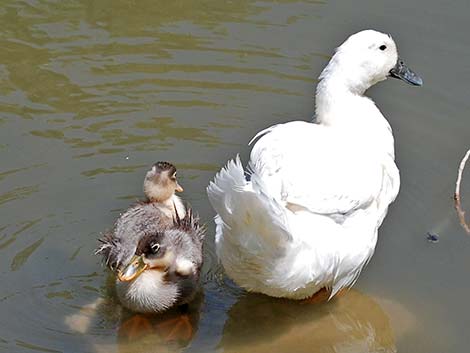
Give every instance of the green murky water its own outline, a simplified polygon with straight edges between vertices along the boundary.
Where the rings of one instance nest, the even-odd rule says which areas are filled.
[[[470,16],[470,3],[460,0],[449,5],[436,0],[415,2],[353,1],[212,1],[50,1],[33,0],[27,1],[0,1],[0,57],[0,352],[385,352],[464,352],[469,345],[470,240],[459,226],[452,207],[452,196],[458,163],[470,144],[469,96],[470,42],[467,31]],[[312,116],[314,81],[334,49],[347,35],[365,28],[375,28],[393,34],[407,63],[424,77],[425,86],[418,90],[395,81],[383,83],[369,92],[394,127],[402,185],[401,192],[382,227],[376,254],[352,291],[328,304],[309,306],[244,293],[224,277],[213,252],[213,215],[205,194],[205,186],[227,159],[240,152],[246,161],[247,143],[260,128],[293,119],[308,119]],[[148,166],[159,159],[176,163],[186,197],[208,224],[202,294],[185,312],[175,311],[160,317],[141,317],[122,311],[112,294],[109,276],[93,253],[100,232],[111,226],[118,214],[141,195],[141,183]],[[169,323],[183,317],[193,330],[176,337]],[[470,208],[470,176],[463,183],[463,202]],[[441,242],[432,245],[424,238],[427,231],[438,232]]]

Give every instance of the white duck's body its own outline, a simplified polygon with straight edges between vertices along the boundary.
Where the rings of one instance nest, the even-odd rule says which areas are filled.
[[[394,42],[389,36],[373,31],[363,31],[349,38],[338,50],[321,75],[316,96],[316,123],[296,121],[271,127],[259,133],[255,138],[259,138],[252,150],[248,169],[250,176],[249,181],[239,159],[229,162],[208,187],[209,198],[216,212],[216,250],[227,274],[239,285],[248,290],[273,296],[300,299],[308,297],[323,288],[331,289],[331,297],[344,287],[351,286],[372,255],[376,246],[378,229],[387,213],[388,206],[397,196],[400,182],[399,173],[394,161],[394,140],[390,126],[373,101],[363,95],[367,88],[386,77],[398,59]],[[357,65],[360,57],[359,51],[372,48],[361,42],[372,42],[378,46],[386,44],[390,51],[388,57],[379,57],[384,68],[373,76],[369,72],[374,65]]]

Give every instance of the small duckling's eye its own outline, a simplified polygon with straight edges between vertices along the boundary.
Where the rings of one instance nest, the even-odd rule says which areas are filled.
[[[382,45],[378,48],[382,51],[383,51],[387,48],[386,45]]]
[[[152,244],[151,247],[152,252],[155,254],[160,250],[160,244],[158,243],[154,243],[156,244]]]
[[[176,173],[174,173],[171,178],[171,180],[176,181]]]

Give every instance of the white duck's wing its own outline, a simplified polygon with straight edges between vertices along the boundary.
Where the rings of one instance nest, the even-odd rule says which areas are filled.
[[[249,241],[252,235],[263,240],[264,242],[269,243],[274,247],[290,239],[290,235],[287,229],[284,211],[282,205],[278,203],[263,192],[263,187],[253,191],[252,183],[246,180],[245,173],[238,155],[235,160],[231,160],[227,164],[216,176],[213,182],[210,183],[207,190],[210,202],[220,217],[219,221],[220,225],[229,228],[232,232],[236,229]],[[245,233],[241,230],[248,231]],[[238,240],[243,243],[243,240]]]
[[[383,170],[379,163],[371,163],[371,159],[375,158],[373,153],[358,156],[357,153],[364,153],[357,145],[349,144],[350,137],[345,133],[344,138],[336,132],[333,136],[327,127],[305,122],[298,121],[274,126],[260,133],[261,137],[254,146],[251,155],[250,166],[253,172],[252,180],[254,190],[259,180],[263,181],[263,189],[266,194],[280,202],[293,212],[305,210],[318,214],[329,215],[334,218],[344,216],[353,212],[358,209],[367,207],[378,195],[382,186]]]
[[[207,189],[209,200],[217,213],[215,218],[216,228],[215,244],[217,254],[225,270],[236,283],[248,290],[258,291],[263,288],[263,292],[275,296],[281,296],[284,290],[277,292],[277,283],[282,282],[274,269],[279,259],[285,258],[285,254],[292,242],[292,237],[288,227],[285,207],[264,192],[260,181],[261,186],[254,190],[251,182],[246,179],[245,172],[238,157],[230,162],[217,174]]]
[[[210,202],[218,214],[216,218],[216,251],[226,271],[235,282],[246,289],[260,292],[273,296],[287,296],[293,298],[303,298],[325,286],[332,286],[332,295],[343,287],[351,284],[372,254],[375,245],[377,228],[390,201],[384,203],[381,211],[378,206],[384,187],[384,168],[373,151],[369,153],[358,144],[353,144],[336,131],[331,132],[325,127],[305,122],[293,122],[275,126],[264,131],[252,150],[247,178],[239,159],[230,162],[217,175],[207,189]]]

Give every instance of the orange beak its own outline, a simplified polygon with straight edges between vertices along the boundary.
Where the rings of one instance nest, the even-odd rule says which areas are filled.
[[[184,190],[176,181],[176,189],[174,189],[178,192],[183,192]]]
[[[117,276],[119,280],[125,282],[130,281],[136,278],[149,267],[148,266],[143,260],[143,256],[137,256],[135,255],[131,260],[130,264],[126,266],[123,270],[118,272]]]

